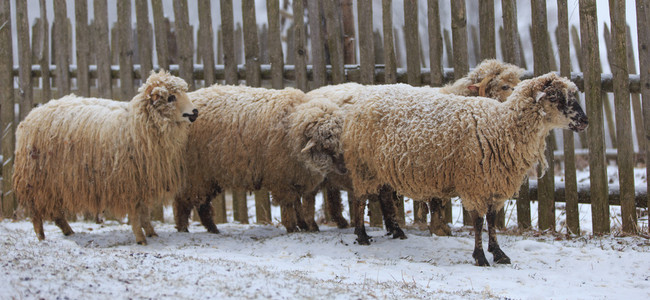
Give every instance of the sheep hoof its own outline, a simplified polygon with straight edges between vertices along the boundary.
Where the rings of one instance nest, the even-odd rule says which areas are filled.
[[[441,224],[443,225],[432,226],[431,225],[429,229],[431,234],[433,234],[437,236],[452,236],[450,227],[446,224]]]
[[[63,233],[65,237],[66,236],[69,236],[74,234],[75,232],[71,230]]]
[[[498,264],[511,264],[511,261],[509,257],[499,249],[493,252],[494,259],[494,262]]]
[[[147,244],[146,240],[141,240],[143,241],[137,241],[138,246],[139,245],[146,246]]]
[[[148,237],[158,237],[158,234],[154,232],[153,233],[149,233],[145,236]]]
[[[482,249],[475,249],[472,256],[475,260],[477,266],[491,266],[485,256],[484,251],[483,253]]]
[[[371,243],[370,239],[367,237],[364,238],[358,237],[356,240],[359,245],[370,245]]]
[[[398,238],[402,240],[407,239],[407,237],[403,231],[402,232],[401,228],[397,228],[392,231],[393,236],[393,239],[397,239]]]
[[[344,219],[340,219],[335,221],[336,224],[339,229],[344,229],[349,227],[349,223]]]
[[[188,233],[189,231],[187,227],[181,228],[182,227],[177,227],[177,232]]]
[[[220,233],[218,229],[215,227],[213,228],[209,228],[207,229],[208,233],[217,234],[219,234]]]

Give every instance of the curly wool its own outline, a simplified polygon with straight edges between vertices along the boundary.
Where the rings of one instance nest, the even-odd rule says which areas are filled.
[[[137,202],[149,205],[152,201],[168,197],[176,192],[182,183],[183,171],[183,151],[186,144],[189,122],[178,122],[173,118],[177,112],[174,106],[165,104],[152,105],[151,88],[161,88],[167,93],[184,93],[187,89],[187,83],[163,71],[151,75],[135,97],[129,102],[121,102],[103,99],[78,97],[71,95],[50,102],[33,110],[18,127],[16,133],[17,141],[13,181],[16,194],[21,204],[43,217],[52,218],[62,210],[75,213],[87,212],[98,213],[106,209],[118,217],[130,213]]]
[[[487,98],[432,94],[430,88],[418,88],[402,84],[368,87],[349,109],[345,122],[343,134],[344,156],[353,181],[355,196],[360,197],[371,194],[376,194],[382,185],[388,184],[401,194],[414,199],[444,198],[460,196],[466,209],[485,215],[490,204],[497,209],[502,207],[505,200],[517,191],[527,171],[540,161],[545,168],[546,162],[542,151],[545,147],[545,137],[554,125],[554,111],[535,101],[535,91],[541,91],[550,74],[520,83],[506,102],[502,103]],[[575,89],[575,85],[565,79],[556,78],[567,89]]]
[[[491,98],[499,101],[504,102],[511,93],[514,88],[519,82],[524,70],[514,65],[506,63],[493,59],[489,59],[482,62],[474,69],[465,76],[448,85],[438,89],[439,93],[467,96],[478,96]],[[473,85],[478,85],[478,88],[469,88]]]

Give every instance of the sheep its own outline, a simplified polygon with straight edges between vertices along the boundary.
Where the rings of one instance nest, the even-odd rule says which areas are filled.
[[[518,189],[527,171],[539,163],[544,170],[547,166],[544,154],[545,138],[553,128],[568,128],[574,131],[583,131],[589,123],[577,100],[578,89],[572,82],[553,73],[549,73],[520,83],[504,103],[480,97],[469,97],[432,93],[430,88],[419,88],[401,84],[369,87],[349,107],[345,119],[342,140],[346,165],[353,183],[355,198],[378,193],[386,186],[392,187],[399,193],[414,199],[447,198],[459,196],[472,217],[475,231],[475,248],[472,255],[478,266],[489,266],[482,247],[481,235],[484,218],[487,214],[489,238],[488,251],[493,254],[495,263],[510,264],[510,259],[499,247],[494,226],[496,213]],[[363,222],[359,222],[355,230],[360,244],[369,244]]]
[[[150,237],[156,234],[148,219],[148,208],[154,201],[174,194],[182,184],[183,168],[183,154],[191,122],[197,119],[198,112],[186,95],[187,83],[165,71],[152,73],[130,102],[123,102],[104,99],[79,97],[72,94],[33,109],[19,125],[16,131],[15,171],[13,177],[14,190],[21,204],[30,211],[35,232],[39,240],[44,240],[43,219],[52,219],[66,236],[74,233],[64,217],[64,212],[79,213],[89,212],[96,214],[106,210],[117,216],[128,215],[137,244],[146,245],[146,239],[142,229]]]
[[[257,190],[262,188],[270,191],[275,204],[280,204],[282,211],[282,223],[288,232],[308,229],[302,220],[299,197],[322,182],[324,175],[330,172],[345,172],[341,146],[339,140],[342,124],[338,106],[325,98],[311,99],[299,90],[291,88],[276,90],[239,86],[214,85],[188,94],[198,108],[203,112],[202,116],[190,130],[187,148],[186,163],[188,176],[186,188],[177,194],[174,201],[174,211],[177,230],[182,233],[188,231],[188,218],[192,208],[197,207],[202,224],[209,232],[218,233],[211,216],[210,200],[213,196],[225,189]]]
[[[502,102],[511,94],[513,89],[519,82],[524,70],[516,66],[491,59],[483,61],[464,77],[441,88],[432,88],[432,91],[444,94],[454,94],[468,96],[481,96],[496,99]],[[318,227],[313,219],[315,194],[322,188],[327,189],[328,195],[325,203],[329,213],[339,228],[346,228],[348,224],[341,214],[340,194],[338,190],[352,191],[351,182],[348,176],[342,176],[331,173],[326,179],[321,186],[307,195],[303,208],[306,220],[310,227]],[[352,104],[366,86],[356,83],[347,83],[342,85],[325,86],[309,92],[308,95],[316,97],[326,97],[338,104],[345,112],[345,106]],[[429,200],[429,207],[431,211],[431,224],[429,228],[432,234],[443,235],[451,235],[450,227],[444,222],[444,214],[440,207],[450,199],[435,199]],[[357,219],[351,222],[355,223],[363,220],[363,215],[355,215]],[[406,238],[398,233],[396,237]],[[390,208],[382,206],[385,210]]]

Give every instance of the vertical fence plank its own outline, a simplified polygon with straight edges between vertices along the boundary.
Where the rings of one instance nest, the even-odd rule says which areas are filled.
[[[163,9],[162,0],[151,0],[153,19],[154,20],[156,49],[158,61],[158,66],[162,69],[169,70],[169,47],[167,37],[167,32],[165,28],[165,22]]]
[[[547,144],[545,155],[549,165],[544,176],[539,179],[538,194],[538,225],[540,230],[555,230],[555,213],[554,190],[554,163],[553,150],[550,142],[553,137],[551,131],[546,140]],[[548,40],[546,2],[545,0],[531,0],[531,10],[533,27],[532,34],[534,61],[534,72],[535,76],[540,76],[550,71],[548,49],[549,49]]]
[[[454,63],[453,58],[453,51],[451,38],[450,33],[448,29],[443,29],[443,36],[445,47],[445,51],[447,54],[447,66],[452,68]]]
[[[647,27],[650,26],[650,0],[636,0],[637,27],[639,64],[641,66],[646,66],[650,65],[650,29]],[[644,128],[646,133],[650,131],[650,68],[640,68],[640,83],[643,107]],[[650,144],[650,135],[645,134],[646,150],[646,174],[650,174]],[[646,207],[650,208],[650,194],[646,200]],[[647,183],[648,190],[650,190],[650,179]],[[650,234],[650,219],[647,227]]]
[[[87,0],[75,0],[76,43],[77,71],[77,82],[79,95],[87,97],[90,96],[90,79],[89,75],[90,53],[90,42],[88,18],[88,5]]]
[[[10,1],[0,1],[0,95],[1,99],[0,112],[0,125],[2,129],[1,149],[3,157],[2,174],[2,216],[5,218],[10,218],[14,216],[14,212],[16,208],[16,200],[12,188],[13,159],[15,144],[14,104],[13,79],[13,60]]]
[[[295,65],[296,87],[304,92],[308,92],[307,79],[307,62],[306,27],[304,24],[304,10],[303,1],[293,1],[294,25],[294,40],[295,42],[293,50],[295,54]]]
[[[67,42],[69,37],[68,38],[67,24],[68,20],[66,16],[66,0],[54,0],[55,24],[55,35],[54,39],[58,44],[56,47],[56,80],[58,92],[56,96],[61,97],[70,94],[69,60],[69,55]]]
[[[396,59],[394,45],[393,27],[392,16],[392,0],[382,0],[382,17],[384,41],[383,43],[384,47],[384,62],[385,64],[384,81],[385,84],[392,84],[397,82],[396,65]]]
[[[454,78],[457,79],[461,78],[467,74],[469,70],[468,60],[467,37],[467,25],[465,1],[457,1],[451,0],[451,8],[452,34],[454,70]]]
[[[240,190],[233,190],[232,193],[233,205],[233,209],[234,221],[239,222],[242,224],[249,224],[248,217],[248,213],[247,202],[246,198],[247,194],[246,191]]]
[[[254,1],[250,0],[244,0],[242,3],[243,25],[244,46],[246,71],[246,85],[258,87],[261,85],[260,66],[259,57],[260,59],[259,41],[255,15],[255,10]]]
[[[283,74],[283,70],[284,66],[283,57],[281,37],[280,19],[279,4],[279,0],[267,0],[267,7],[268,29],[268,42],[270,55],[272,86],[275,89],[281,89],[284,87]],[[312,5],[318,7],[318,1],[313,0],[308,2],[309,10],[309,20],[312,34],[311,38],[312,44],[312,52],[314,63],[314,69],[316,69],[316,59],[315,51],[322,51],[322,41],[320,41],[320,31],[315,32],[312,23]],[[314,18],[318,21],[318,25],[320,25],[320,19],[318,15]],[[324,69],[324,55],[323,57],[322,66]],[[314,72],[314,79],[316,82],[316,75]],[[320,43],[320,47],[317,46],[316,42]],[[314,35],[318,34],[316,41]]]
[[[332,83],[337,84],[345,82],[344,58],[343,55],[344,50],[342,40],[341,21],[334,1],[323,1],[323,7],[326,20],[327,31],[328,37],[327,36],[332,72]]]
[[[23,120],[33,106],[33,96],[31,72],[31,53],[29,27],[26,2],[22,1],[16,1],[16,18],[17,44],[19,59],[19,92],[20,98],[18,99],[20,106],[20,120]]]
[[[611,144],[614,149],[618,143],[617,140],[616,127],[614,119],[614,115],[611,103],[607,94],[603,92],[601,96],[603,99],[603,103],[605,114],[607,128],[610,138]],[[606,47],[607,55],[610,66],[613,60],[611,52],[611,36],[609,28],[606,23],[604,25],[604,39]],[[601,74],[602,72],[602,60],[601,62]]]
[[[635,129],[638,145],[639,153],[645,152],[646,147],[643,128],[643,119],[641,106],[640,95],[636,93],[631,95]],[[626,28],[626,44],[627,50],[628,72],[631,74],[637,74],[636,64],[631,37],[630,27],[628,25]]]
[[[97,78],[98,96],[102,98],[112,98],[112,92],[110,62],[110,52],[109,35],[107,9],[107,0],[94,0],[94,10],[95,28],[94,37],[96,47],[95,51],[97,59]]]
[[[571,36],[573,44],[575,55],[577,59],[578,63],[579,71],[583,71],[583,59],[581,45],[580,37],[578,32],[578,28],[574,25],[572,25],[570,31]],[[578,134],[580,142],[582,148],[587,148],[587,135],[586,131],[583,131]]]
[[[470,25],[469,28],[469,34],[471,41],[472,42],[468,45],[472,45],[471,50],[471,54],[468,58],[468,63],[470,62],[474,63],[471,65],[476,65],[480,58],[480,52],[481,50],[479,44],[479,34],[477,29],[475,25]],[[469,50],[468,48],[468,52],[469,54]]]
[[[148,0],[136,0],[136,21],[138,41],[138,49],[140,65],[140,77],[144,83],[153,68],[152,55],[152,30],[151,25],[149,22]]]
[[[492,58],[496,58],[495,27],[494,4],[494,0],[484,0],[479,2],[479,6],[480,40],[480,61]]]
[[[343,38],[343,58],[344,64],[356,64],[355,34],[354,23],[353,7],[352,0],[339,0],[340,4],[339,8],[342,22]]]
[[[225,72],[225,80],[226,84],[236,84],[238,79],[237,74],[237,63],[235,53],[233,11],[232,0],[221,0],[220,2],[223,42],[222,40],[223,52],[223,57]]]
[[[215,81],[215,71],[213,29],[212,22],[211,8],[210,1],[205,0],[201,0],[198,4],[200,28],[200,35],[198,40],[202,41],[202,47],[199,51],[203,61],[205,86],[211,86]]]
[[[42,103],[51,100],[50,74],[49,66],[50,68],[49,49],[50,45],[49,26],[47,19],[46,3],[45,0],[39,0],[40,14],[40,29],[41,37],[38,42],[39,46],[39,51],[37,52],[38,58],[38,64],[40,65],[42,73],[41,80],[42,98],[37,102]]]
[[[131,0],[117,0],[118,23],[117,21],[119,40],[118,39],[119,47],[119,71],[121,91],[120,101],[129,101],[134,93],[133,70],[133,64],[132,60],[133,54],[133,48],[131,20]]]
[[[611,59],[610,64],[614,81],[614,87],[616,122],[617,148],[618,148],[617,157],[620,191],[620,198],[622,222],[622,231],[628,233],[635,233],[637,229],[635,199],[634,170],[634,152],[632,138],[632,132],[630,116],[630,98],[628,86],[627,51],[626,44],[625,1],[609,0],[609,6],[612,28],[611,35]]]
[[[441,23],[439,11],[439,2],[436,0],[428,0],[427,13],[428,19],[429,48],[431,80],[430,84],[437,87],[442,86],[444,78],[443,75],[442,59],[443,43],[440,23]]]
[[[566,221],[568,233],[579,235],[580,231],[579,217],[577,183],[574,144],[574,133],[570,130],[563,130],[565,171],[565,190],[566,212]],[[560,72],[562,77],[570,78],[571,69],[568,20],[568,13],[567,0],[557,0],[558,12],[558,19],[557,42],[560,59]]]
[[[188,9],[187,4],[187,0],[177,0],[173,2],[173,6],[175,19],[174,26],[176,33],[176,38],[178,49],[178,53],[179,75],[188,83],[190,91],[194,89],[193,71],[193,32],[189,25]]]
[[[605,154],[604,135],[601,95],[598,38],[597,7],[595,2],[586,0],[579,0],[580,28],[582,40],[582,52],[584,56],[584,88],[586,97],[588,118],[590,122],[588,129],[589,161],[592,216],[593,229],[596,234],[608,233],[610,231],[608,193]]]

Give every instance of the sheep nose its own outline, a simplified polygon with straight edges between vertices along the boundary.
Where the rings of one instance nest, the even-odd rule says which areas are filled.
[[[198,110],[196,109],[194,109],[192,110],[193,114],[189,114],[185,113],[184,112],[183,117],[188,117],[190,121],[190,122],[194,122],[197,119],[198,115]]]

